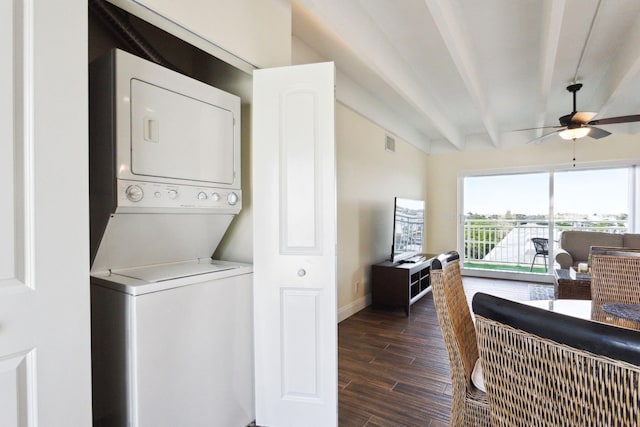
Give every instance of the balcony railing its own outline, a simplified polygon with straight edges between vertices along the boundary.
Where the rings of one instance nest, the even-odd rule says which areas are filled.
[[[476,219],[465,219],[464,230],[464,258],[465,266],[498,269],[503,268],[507,270],[524,270],[528,271],[535,255],[535,249],[531,240],[535,237],[549,238],[549,223],[544,220]],[[627,231],[627,220],[598,220],[562,219],[556,221],[549,244],[557,248],[561,232],[567,230],[596,231],[614,233],[623,233]],[[542,256],[535,262],[540,268],[535,271],[544,271]]]

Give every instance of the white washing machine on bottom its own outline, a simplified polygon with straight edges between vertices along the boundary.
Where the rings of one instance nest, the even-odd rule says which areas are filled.
[[[243,264],[205,259],[126,269],[91,275],[94,426],[172,427],[181,426],[246,426],[255,419],[254,411],[252,266]]]

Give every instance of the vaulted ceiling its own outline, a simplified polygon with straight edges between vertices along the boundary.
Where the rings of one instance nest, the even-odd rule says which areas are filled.
[[[293,9],[293,34],[325,59],[335,61],[337,69],[382,104],[401,116],[410,142],[428,152],[522,145],[554,129],[518,131],[514,129],[558,125],[558,117],[573,112],[572,97],[565,87],[573,82],[584,83],[577,95],[577,110],[598,112],[597,118],[640,114],[640,0],[296,0]],[[639,133],[640,123],[599,126],[615,134]],[[544,141],[561,140],[556,134]],[[597,143],[607,143],[604,137]]]

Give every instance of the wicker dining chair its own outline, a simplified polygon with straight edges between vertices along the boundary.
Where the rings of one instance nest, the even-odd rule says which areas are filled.
[[[490,422],[486,394],[474,386],[471,378],[475,364],[478,359],[478,352],[474,325],[464,291],[460,271],[458,252],[453,251],[441,255],[432,261],[430,278],[436,311],[439,323],[444,339],[450,363],[450,369],[452,384],[452,398],[450,426],[490,426]]]
[[[568,316],[477,292],[473,299],[479,352],[482,362],[492,426],[539,426],[543,427],[574,426],[637,426],[640,421],[640,334],[632,330]]]
[[[599,304],[613,302],[640,304],[640,249],[600,247],[592,247],[590,252],[591,274],[591,291],[592,301]]]
[[[591,276],[591,289],[592,309],[591,316],[594,320],[634,329],[640,329],[640,321],[635,319],[616,315],[615,306],[633,305],[631,306],[640,306],[640,249],[608,247],[599,247],[593,246],[590,252]],[[603,307],[609,306],[608,311]]]

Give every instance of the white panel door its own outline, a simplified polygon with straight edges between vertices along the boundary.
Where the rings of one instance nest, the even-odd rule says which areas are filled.
[[[91,424],[88,233],[87,118],[87,4],[81,0],[2,0],[0,4],[0,160],[0,345],[0,426],[87,426]]]
[[[252,138],[254,233],[254,313],[256,385],[256,423],[270,427],[299,426],[337,426],[337,330],[336,307],[336,216],[334,112],[334,63],[323,63],[254,71]]]

